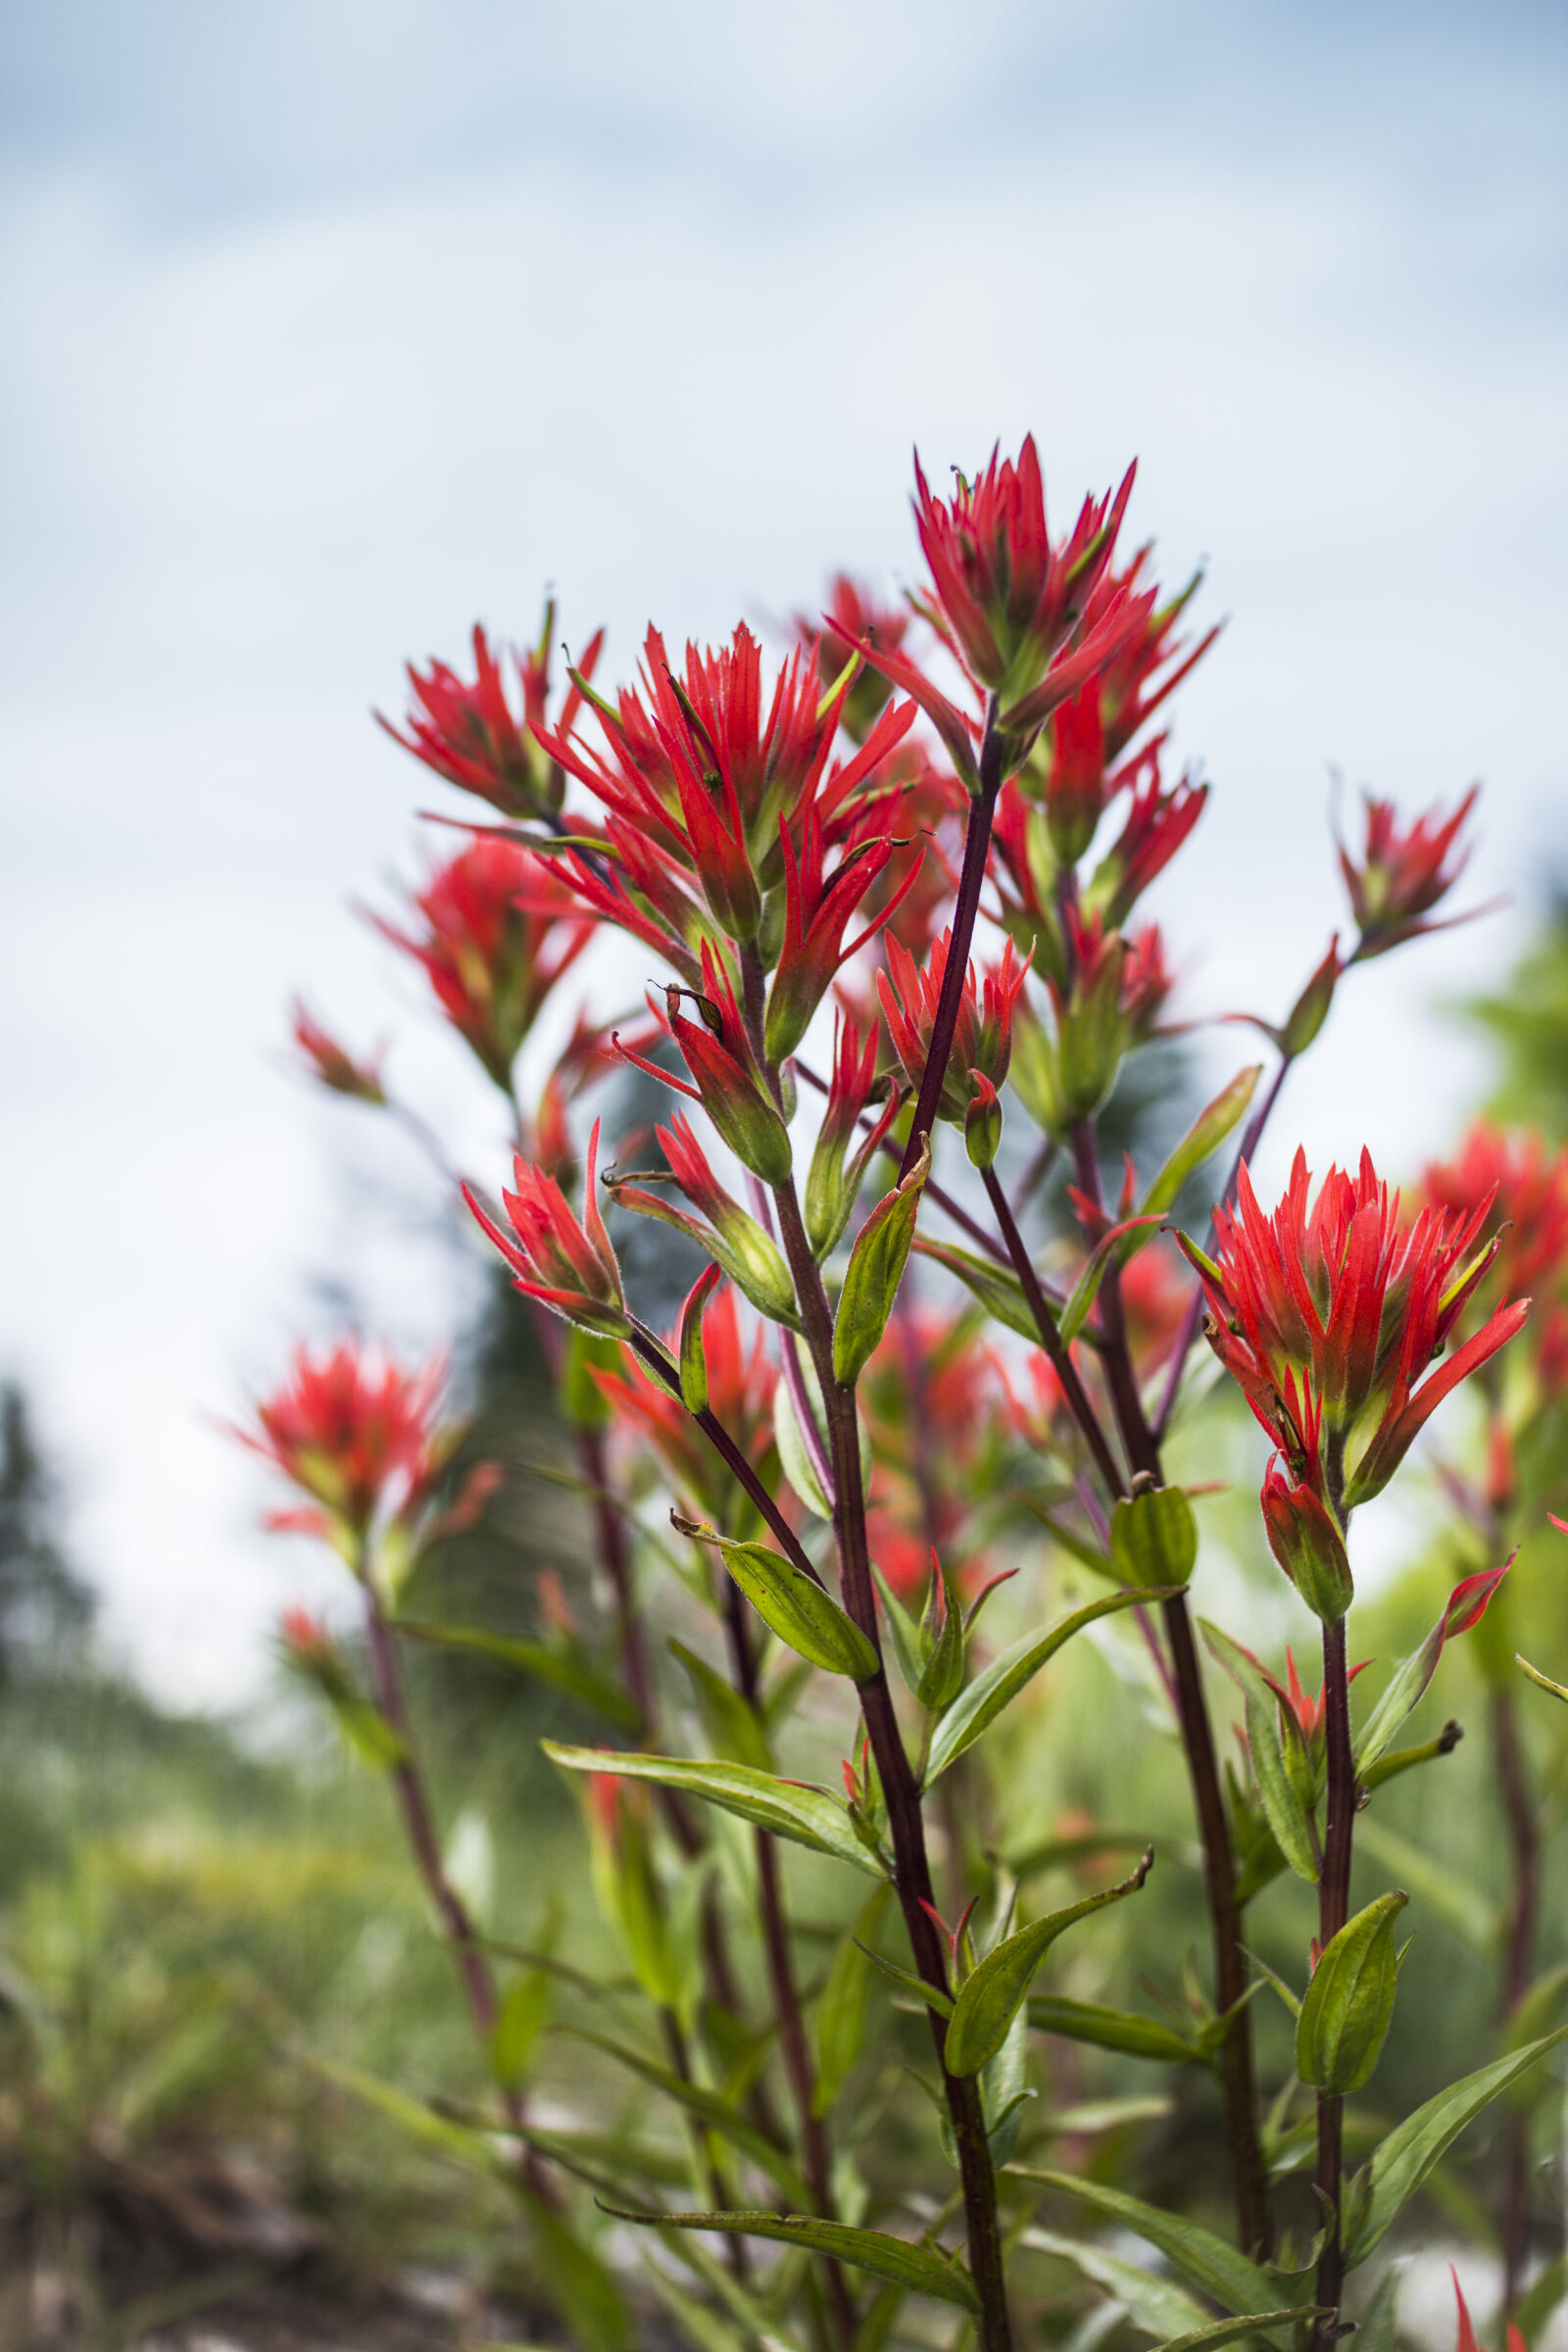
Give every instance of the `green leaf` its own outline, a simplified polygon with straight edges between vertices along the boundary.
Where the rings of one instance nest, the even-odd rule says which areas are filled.
[[[1310,1818],[1286,1764],[1280,1737],[1277,1698],[1254,1657],[1207,1620],[1200,1621],[1206,1645],[1243,1691],[1248,1737],[1259,1791],[1269,1826],[1284,1857],[1292,1869],[1311,1886],[1318,1884],[1318,1869],[1310,1833]]]
[[[1028,2021],[1033,2029],[1162,2063],[1204,2063],[1201,2051],[1170,2026],[1150,2017],[1047,1994],[1028,1997]]]
[[[930,1645],[917,1621],[873,1562],[872,1571],[886,1615],[895,1657],[901,1676],[911,1694],[917,1692],[928,1661]]]
[[[1568,2256],[1559,2255],[1544,2268],[1516,2308],[1514,2318],[1527,2345],[1533,2345],[1568,2290]]]
[[[1140,1602],[1165,1596],[1160,1591],[1129,1590],[1105,1594],[1071,1613],[1042,1634],[1027,1634],[1001,1654],[959,1696],[944,1716],[933,1739],[923,1782],[927,1790],[945,1769],[978,1740],[994,1721],[1072,1636],[1094,1621]]]
[[[1410,1899],[1403,1890],[1393,1890],[1375,1899],[1338,1931],[1321,1954],[1302,2000],[1297,2026],[1296,2050],[1298,2080],[1332,2095],[1347,2096],[1362,2088],[1375,2072],[1392,2019],[1397,1981],[1395,1922]]]
[[[965,1656],[965,1625],[962,1605],[944,1573],[940,1573],[940,1583],[933,1582],[933,1595],[940,1592],[944,1618],[914,1694],[922,1707],[939,1715],[951,1706],[961,1688]]]
[[[1069,1346],[1080,1332],[1095,1302],[1101,1284],[1113,1256],[1118,1253],[1123,1244],[1138,1230],[1157,1224],[1160,1220],[1158,1213],[1148,1216],[1139,1216],[1116,1224],[1101,1237],[1083,1266],[1058,1319],[1060,1339]]]
[[[1099,1574],[1111,1578],[1115,1573],[1110,1559],[1088,1539],[1065,1526],[1035,1496],[1024,1494],[1014,1497],[1046,1530],[1054,1542],[1079,1562]]]
[[[559,2032],[598,2049],[689,2111],[758,2166],[791,2202],[808,2202],[805,2185],[792,2160],[741,2112],[719,2094],[695,2083],[644,2055],[632,2046],[583,2028],[564,2027]]]
[[[1250,1105],[1262,1066],[1250,1064],[1206,1105],[1152,1182],[1140,1205],[1142,1212],[1168,1211],[1175,1203],[1184,1184],[1232,1132]],[[1144,1243],[1135,1240],[1121,1254],[1124,1263]]]
[[[1241,2341],[1255,2333],[1266,2332],[1316,2318],[1324,2307],[1303,2303],[1289,2309],[1254,2314],[1213,2322],[1169,2339],[1157,2348],[1157,2352],[1217,2352],[1220,2347]]]
[[[1465,2077],[1424,2104],[1389,2133],[1351,2182],[1346,2198],[1347,2261],[1352,2266],[1366,2259],[1462,2130],[1516,2079],[1568,2037],[1568,2025]]]
[[[1181,1487],[1153,1489],[1116,1500],[1111,1519],[1111,1556],[1114,1570],[1126,1583],[1141,1587],[1184,1588],[1191,1577],[1198,1553],[1198,1532],[1190,1500]]]
[[[981,2301],[965,2269],[934,2250],[881,2233],[808,2216],[751,2211],[645,2214],[606,2206],[604,2210],[614,2218],[641,2226],[708,2231],[763,2238],[790,2245],[802,2246],[902,2287],[978,2314]]]
[[[775,1384],[773,1407],[774,1436],[783,1472],[793,1493],[813,1515],[829,1523],[834,1513],[814,1458],[802,1430],[789,1380],[780,1377]]]
[[[852,1250],[836,1312],[833,1337],[833,1366],[836,1379],[845,1387],[852,1387],[880,1341],[898,1294],[912,1242],[920,1199],[931,1165],[930,1136],[925,1137],[918,1164],[870,1211]]]
[[[1095,2241],[1079,2241],[1034,2226],[1024,2231],[1020,2243],[1028,2249],[1067,2261],[1123,2306],[1132,2325],[1145,2334],[1159,2337],[1202,2326],[1206,2314],[1181,2287],[1152,2272],[1139,2267]]]
[[[575,1747],[546,1740],[540,1742],[545,1753],[566,1769],[644,1779],[702,1797],[760,1827],[849,1863],[872,1876],[883,1876],[878,1864],[855,1833],[844,1805],[821,1789],[806,1787],[737,1764]]]
[[[698,1278],[684,1303],[680,1322],[678,1355],[681,1396],[688,1411],[697,1416],[708,1407],[709,1392],[704,1327],[704,1318],[707,1302],[721,1276],[721,1268],[711,1261]]]
[[[389,1770],[401,1761],[406,1743],[374,1703],[350,1691],[330,1690],[327,1695],[342,1736],[352,1751],[374,1770]]]
[[[763,1728],[754,1707],[720,1673],[672,1636],[667,1646],[686,1671],[706,1736],[719,1753],[730,1761],[763,1772],[772,1772],[773,1760]]]
[[[1208,2230],[1102,2183],[1076,2176],[1013,2165],[1007,2177],[1029,2180],[1072,2196],[1160,2250],[1183,2278],[1235,2316],[1252,2315],[1272,2307],[1277,2291],[1272,2276]]]
[[[1039,1346],[1040,1331],[1016,1277],[994,1261],[949,1244],[936,1242],[920,1237],[914,1242],[914,1251],[936,1262],[962,1282],[996,1320]]]
[[[1393,1753],[1387,1753],[1369,1765],[1359,1776],[1368,1792],[1414,1767],[1451,1753],[1462,1735],[1462,1727],[1451,1721],[1436,1739]]]
[[[975,2074],[1001,2047],[1048,1949],[1064,1931],[1082,1919],[1140,1889],[1154,1859],[1152,1846],[1128,1880],[1050,1914],[1009,1936],[980,1962],[959,1990],[946,2035],[945,2062],[950,2073],[961,2077]]]
[[[870,1988],[870,1969],[864,1941],[876,1933],[890,1890],[884,1884],[867,1896],[847,1935],[837,1948],[827,1974],[816,2015],[816,2076],[811,2104],[813,2116],[819,2119],[829,2114],[845,2082],[863,2048]]]
[[[901,1989],[922,2003],[942,2018],[951,2019],[956,2004],[946,1992],[928,1984],[914,1972],[905,1968],[867,1945],[862,1948],[866,1962]]]
[[[875,1678],[881,1664],[870,1642],[818,1581],[761,1543],[739,1543],[723,1537],[705,1522],[690,1521],[672,1511],[671,1519],[678,1532],[720,1550],[727,1571],[764,1621],[793,1650],[815,1666],[859,1683]]]
[[[641,1726],[641,1712],[622,1690],[571,1652],[471,1627],[398,1618],[394,1626],[399,1636],[436,1645],[474,1652],[565,1691],[596,1711],[616,1728],[634,1734]]]
[[[1402,2266],[1396,2264],[1386,2272],[1362,2315],[1355,2340],[1356,2352],[1397,2352],[1397,2301]]]
[[[756,2341],[676,2283],[661,2267],[650,2263],[646,2275],[655,2293],[699,2352],[742,2352],[747,2343]]]
[[[534,1969],[519,1975],[509,1990],[499,2012],[492,2036],[492,2058],[498,2080],[508,2089],[515,2088],[522,2081],[548,2016],[552,1980],[544,1970]]]
[[[584,2352],[622,2352],[631,2340],[626,2312],[613,2278],[595,2253],[563,2219],[536,2197],[527,2198],[535,2238],[537,2269],[547,2294],[563,2313]]]
[[[472,2170],[491,2176],[508,2176],[510,2167],[488,2132],[436,2114],[421,2101],[359,2069],[307,2052],[306,2061],[312,2070],[379,2111],[413,2137],[418,2138]]]
[[[1516,1652],[1515,1662],[1531,1681],[1546,1691],[1564,1702],[1568,1702],[1568,1687],[1554,1681]]]

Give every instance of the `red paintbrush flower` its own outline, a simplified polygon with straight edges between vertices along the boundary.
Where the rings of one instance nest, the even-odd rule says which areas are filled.
[[[1477,2342],[1468,2309],[1458,2279],[1456,2272],[1450,2264],[1450,2276],[1453,2283],[1457,2306],[1457,2328],[1455,2352],[1478,2352]],[[1526,2340],[1518,2327],[1509,2321],[1506,2330],[1506,2352],[1528,2352]]]
[[[1095,871],[1084,892],[1085,903],[1114,928],[1124,924],[1134,906],[1184,844],[1202,813],[1209,788],[1185,777],[1170,791],[1163,790],[1158,759],[1163,738],[1155,738],[1123,772],[1130,798],[1121,832]]]
[[[523,693],[522,712],[514,716],[507,696],[500,662],[480,625],[472,631],[476,675],[471,684],[437,660],[422,674],[411,663],[407,671],[414,699],[405,735],[378,713],[378,721],[392,738],[444,779],[482,798],[510,816],[549,816],[561,809],[565,781],[559,765],[537,748],[531,729],[544,725],[556,606],[547,602],[539,644],[532,651],[514,654]],[[557,732],[569,737],[581,709],[581,692],[574,682],[563,706]],[[590,681],[603,644],[602,630],[592,637],[577,674]]]
[[[619,1205],[671,1226],[697,1243],[764,1316],[798,1328],[794,1284],[779,1246],[718,1181],[688,1121],[679,1115],[669,1126],[655,1129],[672,1180],[699,1214],[689,1215],[637,1183],[667,1181],[660,1170],[605,1178]]]
[[[377,913],[369,917],[382,935],[423,966],[445,1015],[497,1085],[510,1095],[513,1063],[550,991],[587,945],[594,928],[551,868],[518,845],[485,836],[474,841],[436,874],[412,902],[425,923],[421,936],[410,934]]]
[[[1473,785],[1446,818],[1436,807],[1402,827],[1395,803],[1365,795],[1366,830],[1362,860],[1357,866],[1342,843],[1339,848],[1340,862],[1360,933],[1356,954],[1362,961],[1418,935],[1447,926],[1421,919],[1450,891],[1468,863],[1472,845],[1460,845],[1459,838],[1477,801],[1480,787]]]
[[[767,999],[764,1028],[765,1053],[775,1063],[788,1057],[801,1043],[814,1013],[840,968],[882,930],[919,879],[919,860],[910,865],[900,887],[846,945],[844,935],[850,920],[900,846],[889,837],[887,812],[874,808],[865,811],[851,836],[831,877],[824,874],[823,829],[814,809],[807,818],[799,855],[781,818],[780,831],[785,863],[785,932]]]
[[[302,1001],[296,999],[292,1008],[292,1033],[317,1081],[327,1090],[376,1105],[384,1105],[387,1100],[380,1070],[381,1055],[361,1061],[357,1059],[313,1016]]]
[[[679,1047],[696,1083],[686,1084],[617,1037],[616,1046],[623,1058],[662,1084],[702,1102],[720,1138],[753,1174],[775,1186],[787,1180],[793,1164],[788,1129],[753,1054],[727,971],[705,945],[702,953],[702,990],[665,989],[663,1009],[651,998],[656,1016]],[[693,998],[701,1018],[688,1021],[679,1010],[684,996]]]
[[[968,969],[937,1115],[960,1125],[966,1120],[975,1073],[1000,1089],[1010,1062],[1013,1010],[1024,985],[1028,961],[1017,962],[1011,939],[1006,940],[1000,963],[982,969],[978,991],[973,963]],[[951,927],[934,946],[922,972],[895,940],[888,940],[888,971],[878,975],[878,990],[891,1040],[911,1088],[919,1092],[952,941]]]
[[[255,1406],[255,1427],[234,1427],[234,1436],[270,1461],[326,1515],[326,1532],[339,1531],[356,1547],[379,1515],[409,1518],[443,1468],[462,1430],[437,1426],[436,1407],[446,1366],[437,1358],[416,1372],[406,1372],[388,1355],[366,1352],[357,1340],[345,1340],[322,1356],[299,1347],[286,1385]]]
[[[1498,1308],[1483,1328],[1424,1380],[1495,1255],[1496,1242],[1479,1246],[1491,1202],[1465,1214],[1425,1207],[1408,1226],[1364,1151],[1356,1177],[1330,1168],[1309,1209],[1309,1175],[1298,1150],[1285,1196],[1271,1218],[1259,1209],[1246,1166],[1240,1172],[1237,1209],[1215,1211],[1217,1262],[1183,1236],[1180,1244],[1203,1279],[1211,1312],[1207,1337],[1291,1467],[1339,1515],[1382,1491],[1436,1405],[1516,1333],[1527,1317],[1528,1300]]]
[[[1568,1148],[1550,1156],[1541,1136],[1532,1133],[1505,1135],[1484,1120],[1471,1126],[1452,1161],[1429,1164],[1422,1179],[1426,1199],[1438,1208],[1467,1214],[1483,1209],[1486,1234],[1497,1236],[1498,1250],[1487,1288],[1499,1294],[1559,1289],[1568,1277]]]
[[[890,1085],[882,1110],[867,1130],[859,1126],[876,1085],[878,1031],[874,1018],[863,1040],[854,1020],[836,1012],[832,1073],[824,1114],[808,1167],[803,1204],[807,1234],[817,1259],[826,1258],[844,1232],[869,1165],[896,1115],[903,1097]]]
[[[618,1263],[598,1207],[594,1182],[601,1125],[596,1122],[590,1138],[581,1223],[573,1214],[556,1179],[518,1156],[514,1161],[514,1190],[502,1195],[511,1231],[502,1228],[468,1185],[463,1187],[464,1198],[478,1223],[514,1271],[515,1288],[587,1331],[622,1338],[630,1331]]]
[[[727,937],[747,943],[757,935],[764,896],[785,879],[781,827],[799,852],[807,815],[814,808],[831,847],[913,720],[912,707],[887,710],[851,760],[828,767],[850,676],[824,697],[814,656],[798,648],[784,667],[764,708],[760,646],[743,623],[728,648],[704,653],[689,644],[682,678],[673,672],[658,630],[649,631],[640,688],[622,690],[616,705],[592,697],[607,739],[603,752],[541,729],[537,739],[552,758],[595,794],[610,813],[609,839],[623,857],[628,834],[698,884],[710,915]],[[677,910],[672,928],[690,950],[690,920]],[[636,885],[659,904],[639,875]]]
[[[841,572],[832,580],[824,615],[834,626],[824,629],[804,614],[796,614],[794,629],[799,644],[814,655],[824,690],[834,687],[855,658],[848,646],[867,639],[896,653],[902,645],[909,624],[908,611],[883,606],[863,584]],[[842,724],[855,741],[862,741],[892,695],[892,686],[879,672],[861,662],[858,667],[842,710]]]

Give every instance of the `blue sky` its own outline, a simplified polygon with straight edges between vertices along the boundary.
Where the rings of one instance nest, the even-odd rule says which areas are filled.
[[[400,1226],[420,1180],[291,1085],[278,1067],[283,1000],[305,984],[347,1032],[397,1032],[395,1068],[477,1164],[496,1164],[499,1139],[481,1089],[344,906],[416,869],[420,784],[366,715],[398,703],[401,659],[460,650],[472,617],[529,634],[548,580],[573,642],[604,618],[621,669],[653,615],[676,638],[804,604],[837,564],[910,578],[909,444],[935,472],[1036,430],[1058,516],[1141,457],[1133,523],[1173,578],[1206,558],[1205,610],[1231,626],[1182,705],[1180,742],[1217,788],[1200,835],[1161,899],[1196,1010],[1282,1007],[1341,915],[1325,832],[1329,767],[1417,804],[1488,783],[1474,895],[1536,889],[1562,842],[1568,57],[1561,16],[1545,9],[829,6],[276,6],[67,5],[0,9],[0,482],[8,1126],[1,1355],[30,1383],[75,1486],[77,1548],[109,1590],[112,1638],[168,1690],[210,1699],[249,1687],[270,1614],[310,1572],[251,1532],[258,1483],[202,1418],[271,1376],[296,1327],[321,1328],[334,1289],[405,1342],[440,1336],[449,1266]],[[1477,1075],[1430,1012],[1509,956],[1517,914],[1374,968],[1294,1092],[1276,1149],[1373,1150],[1405,1170],[1450,1132]]]

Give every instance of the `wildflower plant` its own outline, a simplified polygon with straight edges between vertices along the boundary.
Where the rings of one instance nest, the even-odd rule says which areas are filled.
[[[679,656],[651,628],[634,680],[608,692],[599,636],[552,698],[553,609],[510,694],[502,656],[475,630],[476,677],[414,668],[406,747],[466,800],[470,844],[416,896],[417,931],[382,921],[510,1107],[512,1157],[463,1186],[467,1208],[536,1318],[614,1605],[612,1639],[593,1643],[559,1585],[536,1642],[416,1622],[404,1609],[412,1563],[488,1490],[443,1491],[453,1446],[432,1383],[345,1346],[258,1407],[253,1436],[361,1580],[371,1676],[309,1619],[289,1620],[286,1652],[389,1775],[496,2081],[496,2114],[547,2293],[585,2345],[635,2341],[626,2299],[652,2294],[686,2338],[864,2352],[883,2343],[1056,2340],[1042,2280],[1064,2262],[1152,2309],[1098,2230],[1132,2231],[1169,2265],[1152,2332],[1194,2343],[1334,2344],[1367,2263],[1462,2129],[1568,2034],[1533,1996],[1530,1902],[1507,1963],[1512,2037],[1494,2062],[1431,2093],[1348,2167],[1344,2104],[1373,2078],[1394,2015],[1409,1895],[1392,1886],[1350,1909],[1356,1816],[1388,1780],[1451,1754],[1458,1735],[1396,1745],[1450,1643],[1484,1626],[1536,1495],[1516,1475],[1521,1441],[1564,1386],[1565,1179],[1529,1148],[1482,1138],[1407,1199],[1370,1161],[1312,1180],[1303,1152],[1271,1208],[1250,1173],[1265,1126],[1356,965],[1428,933],[1465,860],[1473,800],[1413,819],[1369,801],[1363,853],[1340,852],[1356,945],[1329,948],[1257,1062],[1233,1070],[1158,1165],[1107,1168],[1100,1122],[1129,1065],[1164,1033],[1172,971],[1143,896],[1193,840],[1209,798],[1152,724],[1218,632],[1188,629],[1197,579],[1168,596],[1121,539],[1134,472],[1053,535],[1034,440],[940,496],[916,466],[915,524],[930,578],[897,612],[845,577],[773,664],[750,629]],[[447,1875],[396,1661],[405,1638],[465,1640],[574,1694],[601,1736],[546,1750],[581,1788],[591,1879],[642,2004],[628,2028],[616,1971],[566,1974],[596,2048],[688,2127],[672,2178],[627,2133],[539,2128],[526,2078],[563,1973],[525,1954],[509,1990]],[[1130,1865],[1043,1910],[1008,1865],[1028,1790],[1011,1760],[1062,1673],[1098,1673],[1089,1631],[1139,1649],[1183,1757],[1209,1931],[1181,2023],[1068,1995],[1057,1971],[1181,1866],[1091,1819],[1070,1853]],[[1413,1471],[1415,1442],[1467,1384],[1491,1415],[1483,1487],[1447,1473],[1477,1549],[1419,1647],[1353,1698],[1358,1509]],[[1211,2081],[1230,2172],[1231,2234],[1114,2185],[1041,2099],[1075,2042]],[[1201,1443],[1204,1353],[1233,1381],[1270,1443],[1251,1541],[1287,1579],[1293,1644],[1268,1662],[1214,1620],[1202,1554],[1205,1483],[1173,1468]],[[602,926],[656,959],[645,1023],[584,1015],[557,1069],[522,1084],[536,1017]],[[709,1261],[670,1329],[645,1315],[612,1239],[635,1216],[672,1227]],[[605,1164],[603,1107],[582,1150],[580,1101],[620,1069],[681,1097],[625,1166]],[[1249,1908],[1295,1876],[1316,1901],[1294,1983],[1256,1961]],[[902,2083],[869,2062],[890,2030],[930,2101],[905,2116],[922,2185],[887,2180],[871,2143]],[[301,1013],[298,1042],[325,1088],[396,1112],[391,1080]],[[825,1962],[800,1914],[790,1856],[804,1849],[842,1897]],[[1293,2017],[1294,2064],[1283,2082],[1260,2080],[1253,1995],[1272,1986]],[[1027,1524],[1075,1583],[1062,1609],[1016,1573]],[[1515,2180],[1503,2228],[1520,2290],[1532,2192]],[[604,2215],[655,2233],[638,2284]],[[1322,1675],[1296,1663],[1315,1625]],[[1504,1718],[1531,1693],[1498,1682]]]

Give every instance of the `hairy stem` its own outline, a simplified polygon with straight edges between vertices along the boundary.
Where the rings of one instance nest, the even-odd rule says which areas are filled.
[[[1351,1748],[1345,1620],[1323,1627],[1324,1715],[1327,1759],[1327,1795],[1323,1863],[1320,1881],[1319,1942],[1324,1949],[1345,1925],[1348,1915],[1349,1883],[1356,1788]],[[1329,2232],[1317,2272],[1316,2300],[1328,2315],[1315,2324],[1315,2352],[1330,2352],[1336,2340],[1345,2268],[1340,2207],[1343,2164],[1343,2098],[1319,2091],[1317,2103],[1318,2131],[1317,2184]]]

